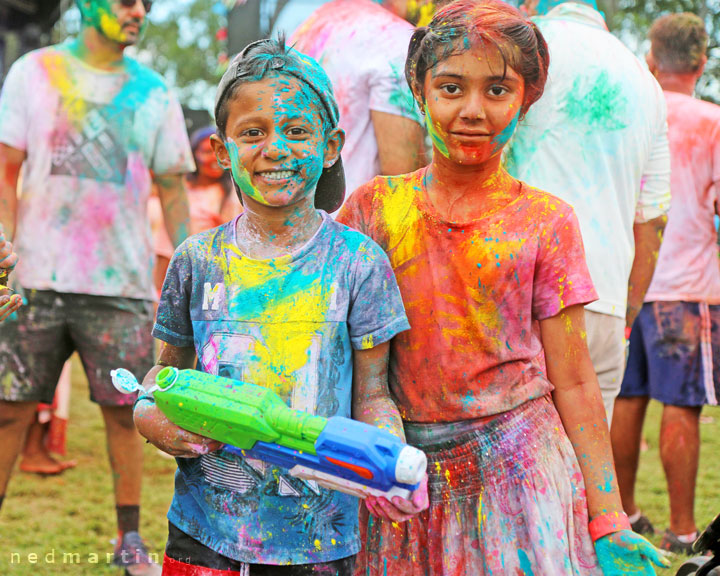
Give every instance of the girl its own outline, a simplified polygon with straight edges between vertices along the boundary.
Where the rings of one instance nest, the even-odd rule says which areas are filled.
[[[403,418],[407,441],[428,453],[430,509],[403,524],[415,510],[410,502],[367,499],[367,508],[374,514],[361,523],[366,544],[358,559],[358,574],[427,575],[547,575],[654,574],[650,561],[662,563],[658,550],[630,530],[619,499],[602,402],[584,338],[583,305],[597,298],[586,267],[577,220],[570,205],[514,179],[501,167],[501,154],[518,121],[543,92],[549,61],[547,47],[538,29],[514,8],[497,0],[459,0],[439,10],[428,27],[418,29],[411,40],[405,74],[426,120],[435,151],[430,166],[408,175],[376,178],[352,194],[339,219],[374,238],[386,250],[397,277],[412,329],[396,337],[391,344],[390,386]]]

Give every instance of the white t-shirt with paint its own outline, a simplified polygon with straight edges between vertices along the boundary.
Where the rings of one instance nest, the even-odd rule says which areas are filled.
[[[586,307],[590,310],[623,318],[626,312],[628,281],[634,255],[633,224],[663,216],[670,208],[670,166],[665,101],[660,87],[644,65],[616,38],[608,32],[601,14],[587,5],[572,2],[560,5],[536,21],[547,41],[550,51],[550,71],[544,94],[519,125],[506,156],[507,168],[516,177],[561,198],[572,205],[579,219],[590,273],[600,299]]]
[[[411,24],[370,0],[336,0],[318,8],[298,29],[288,42],[301,52],[317,59],[331,79],[340,114],[339,124],[346,134],[346,141],[342,153],[346,179],[346,199],[354,190],[380,173],[379,155],[370,111],[377,111],[404,117],[423,124],[404,76],[404,67],[410,39],[414,30]]]
[[[144,299],[154,299],[152,272],[154,258],[147,206],[151,188],[151,170],[157,175],[183,174],[195,169],[180,105],[159,75],[126,56],[121,72],[109,72],[93,68],[71,55],[66,44],[30,52],[17,61],[10,70],[0,94],[0,142],[26,152],[14,245],[20,258],[15,278],[23,288]]]
[[[720,106],[675,92],[666,91],[672,170],[671,184],[673,200],[653,279],[646,295],[645,301],[687,301],[720,304],[720,265],[714,220],[719,194],[717,185],[720,180]]]

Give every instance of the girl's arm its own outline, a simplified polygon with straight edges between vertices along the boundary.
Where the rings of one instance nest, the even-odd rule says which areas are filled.
[[[183,457],[196,457],[220,448],[222,444],[218,442],[182,429],[169,421],[152,400],[140,400],[135,404],[134,415],[134,422],[140,434],[162,451],[174,456]],[[193,347],[176,347],[164,342],[157,364],[148,372],[143,381],[143,385],[147,391],[154,383],[156,374],[165,367],[172,366],[180,369],[195,368],[195,351]]]
[[[541,334],[545,355],[548,378],[554,387],[553,399],[568,436],[573,446],[584,477],[590,518],[604,514],[623,511],[613,462],[608,425],[597,378],[587,348],[583,306],[575,305],[564,309],[556,316],[540,321]]]
[[[390,395],[388,384],[388,367],[390,344],[387,342],[369,349],[353,351],[352,418],[386,430],[405,441],[402,421],[397,407]]]
[[[366,350],[355,350],[353,358],[353,398],[352,411],[354,419],[385,429],[399,437],[404,441],[405,437],[401,418],[397,407],[390,395],[388,384],[388,365],[390,344],[387,342]],[[398,496],[393,497],[392,502],[383,497],[378,498],[370,496],[365,499],[366,506],[372,514],[396,522],[406,521],[429,506],[426,476],[419,488],[406,500]]]
[[[622,509],[611,450],[608,425],[596,375],[587,348],[583,306],[575,305],[563,310],[556,316],[540,321],[541,334],[544,348],[548,378],[554,386],[553,399],[567,434],[573,446],[584,478],[590,519],[589,531],[593,540],[599,564],[605,576],[650,575],[655,574],[652,564],[666,568],[670,563],[651,543],[630,530],[629,522]]]

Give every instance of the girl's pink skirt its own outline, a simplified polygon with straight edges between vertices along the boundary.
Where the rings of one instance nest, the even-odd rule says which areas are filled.
[[[428,457],[430,508],[411,521],[395,524],[374,517],[361,505],[361,534],[364,546],[358,556],[356,576],[516,576],[602,576],[588,531],[588,516],[584,483],[575,454],[551,399],[547,397],[530,401],[512,411],[480,421],[435,425],[406,424],[407,442],[424,450]]]

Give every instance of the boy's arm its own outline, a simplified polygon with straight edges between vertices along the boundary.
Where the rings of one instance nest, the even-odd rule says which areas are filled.
[[[140,434],[162,451],[177,457],[196,457],[221,448],[222,444],[218,442],[182,429],[169,421],[151,399],[137,401],[134,411],[134,422]],[[181,369],[193,368],[195,364],[195,351],[193,347],[176,347],[164,342],[158,362],[148,373],[143,380],[143,385],[147,390],[154,384],[157,373],[165,367],[172,366]]]
[[[353,387],[352,414],[354,419],[386,430],[405,441],[402,422],[398,409],[390,395],[388,385],[388,366],[390,343],[386,342],[369,349],[353,351]]]

